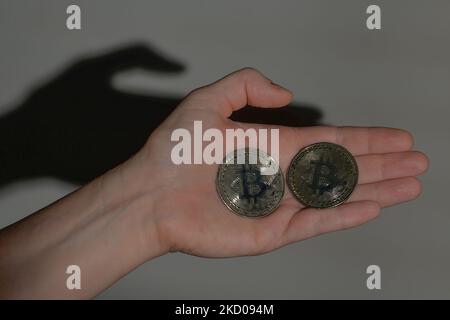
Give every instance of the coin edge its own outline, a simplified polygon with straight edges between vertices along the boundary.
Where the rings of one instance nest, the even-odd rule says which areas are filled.
[[[279,174],[281,178],[281,186],[282,184],[281,196],[275,207],[273,209],[262,215],[256,216],[249,216],[238,212],[231,207],[224,199],[222,194],[219,189],[219,182],[218,184],[219,179],[221,166],[226,164],[225,161],[228,157],[230,153],[223,158],[224,163],[218,165],[215,184],[216,184],[216,191],[222,203],[233,213],[241,217],[252,219],[258,219],[266,217],[270,215],[276,211],[280,206],[285,194],[285,189],[286,179],[284,178],[284,174],[279,163],[278,164],[278,172],[275,174]],[[263,151],[256,149],[259,152],[261,152],[268,157],[270,157],[274,161],[276,161],[272,156]],[[243,149],[236,149],[232,152],[234,153],[237,151]],[[246,152],[251,149],[245,147]]]
[[[350,197],[353,193],[358,183],[359,175],[359,168],[355,158],[348,149],[341,145],[329,142],[317,142],[309,145],[299,150],[292,159],[289,165],[287,172],[286,181],[288,188],[293,196],[298,201],[306,207],[310,208],[323,209],[334,208],[339,206],[345,203]],[[301,156],[299,155],[306,152],[310,149],[319,144],[324,144],[328,145],[335,146],[343,150],[350,155],[350,159],[356,169],[355,183],[348,195],[341,200],[334,204],[330,206],[318,206],[305,203],[297,194],[293,185],[291,176],[290,172],[293,170],[292,165],[297,158]]]

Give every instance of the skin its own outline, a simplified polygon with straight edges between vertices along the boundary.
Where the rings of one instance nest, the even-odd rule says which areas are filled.
[[[299,149],[316,142],[326,141],[343,145],[356,157],[360,173],[358,185],[348,201],[339,207],[320,210],[302,207],[287,190],[279,208],[270,216],[260,219],[247,219],[231,213],[221,202],[215,190],[216,165],[174,165],[169,157],[174,143],[169,140],[174,129],[181,128],[193,130],[193,120],[203,120],[203,130],[210,128],[269,128],[264,126],[234,122],[228,119],[232,112],[247,105],[265,108],[277,108],[288,104],[292,99],[291,92],[273,83],[256,70],[247,68],[233,73],[214,83],[192,91],[162,125],[151,135],[143,148],[129,160],[55,203],[0,231],[0,298],[92,298],[143,263],[164,254],[177,251],[204,257],[230,257],[262,254],[292,243],[325,233],[357,226],[378,217],[381,208],[412,200],[421,193],[421,185],[416,177],[427,169],[428,161],[425,155],[417,151],[412,151],[413,141],[411,134],[403,130],[387,128],[337,127],[328,126],[299,128],[279,127],[280,133],[280,167],[286,173],[290,161]],[[66,285],[66,267],[73,264],[79,265],[82,271],[82,290],[67,290]]]

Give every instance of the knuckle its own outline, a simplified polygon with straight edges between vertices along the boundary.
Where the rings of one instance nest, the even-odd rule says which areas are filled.
[[[236,73],[245,78],[261,77],[262,75],[262,73],[255,68],[251,67],[246,67],[241,69]]]

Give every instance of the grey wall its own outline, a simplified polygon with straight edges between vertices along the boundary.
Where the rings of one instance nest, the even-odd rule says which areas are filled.
[[[340,125],[372,125],[402,127],[414,132],[417,147],[430,155],[431,169],[422,178],[424,189],[422,197],[413,202],[384,210],[379,219],[359,228],[323,236],[289,246],[275,252],[257,257],[209,260],[180,254],[170,254],[143,265],[103,293],[100,298],[417,298],[450,298],[450,243],[448,197],[450,174],[450,128],[448,121],[450,114],[450,18],[450,2],[445,0],[424,0],[370,1],[365,0],[243,1],[175,1],[171,0],[113,1],[23,1],[1,0],[0,8],[0,113],[12,109],[25,99],[32,89],[58,73],[77,57],[103,52],[134,41],[146,42],[187,65],[186,72],[176,77],[133,71],[117,76],[115,84],[123,90],[144,93],[153,91],[180,95],[244,66],[256,67],[273,79],[294,91],[297,102],[314,103],[324,112],[324,122]],[[24,181],[18,181],[0,189],[0,227],[10,224],[75,189],[75,185],[49,177],[38,177]],[[65,8],[73,2],[82,7],[83,28],[80,32],[65,29]],[[382,9],[382,30],[374,32],[365,28],[365,10],[369,4],[379,4]],[[365,269],[372,263],[382,267],[382,290],[375,292],[365,288]]]

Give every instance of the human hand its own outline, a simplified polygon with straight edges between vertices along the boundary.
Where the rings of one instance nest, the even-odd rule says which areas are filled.
[[[354,154],[359,168],[359,183],[348,201],[339,207],[321,210],[302,207],[287,190],[278,209],[269,216],[259,219],[248,219],[232,213],[224,206],[216,192],[215,181],[218,165],[177,165],[172,162],[171,153],[174,143],[170,141],[173,130],[183,128],[193,131],[194,120],[202,120],[203,128],[229,129],[268,128],[261,125],[235,122],[228,119],[232,112],[248,104],[260,107],[278,107],[288,104],[293,97],[290,92],[274,84],[255,70],[245,69],[234,73],[215,83],[192,92],[150,137],[144,147],[130,159],[73,193],[32,215],[0,231],[0,297],[54,297],[80,298],[93,297],[142,263],[170,251],[179,251],[204,257],[225,257],[263,254],[287,244],[324,233],[356,226],[377,217],[381,208],[413,199],[419,195],[421,187],[415,176],[427,169],[427,158],[421,153],[412,151],[412,136],[400,129],[341,127],[311,127],[301,128],[279,127],[280,167],[285,174],[291,160],[300,149],[315,142],[326,141],[341,144]],[[65,269],[73,263],[83,270],[83,290],[67,290]]]
[[[291,160],[300,149],[313,143],[325,141],[343,145],[355,156],[359,169],[359,179],[357,187],[345,204],[335,208],[323,209],[305,208],[295,199],[287,188],[280,206],[272,215],[259,219],[248,219],[232,213],[225,207],[216,193],[215,182],[218,165],[174,165],[170,158],[172,143],[170,139],[173,129],[186,128],[192,132],[194,120],[202,120],[204,129],[216,128],[224,132],[228,128],[267,128],[268,126],[235,122],[228,119],[232,112],[247,105],[272,108],[284,106],[291,101],[292,95],[289,91],[273,83],[254,69],[242,69],[212,84],[193,91],[152,135],[142,150],[126,165],[131,166],[134,173],[132,180],[138,182],[140,192],[147,193],[152,200],[149,211],[149,218],[156,227],[163,250],[178,251],[199,256],[212,257],[225,257],[260,254],[271,251],[284,245],[328,232],[354,227],[377,217],[381,208],[412,200],[420,194],[421,186],[416,177],[427,169],[427,158],[421,152],[411,151],[413,140],[409,133],[400,129],[356,127],[337,127],[323,126],[299,128],[279,127],[280,141],[280,167],[285,174]]]

